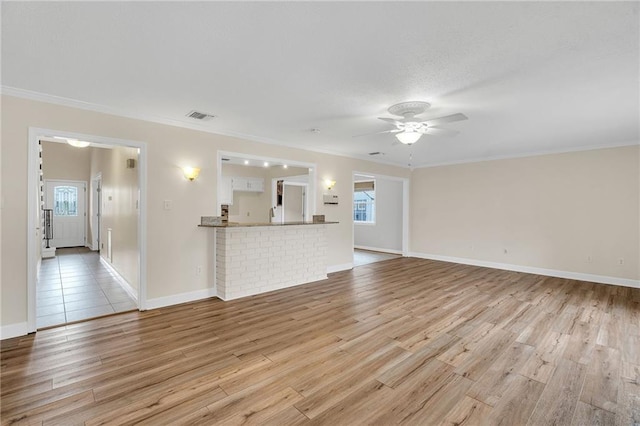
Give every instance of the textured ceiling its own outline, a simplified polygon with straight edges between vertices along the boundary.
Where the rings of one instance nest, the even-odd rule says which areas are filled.
[[[192,2],[72,2],[66,3],[2,2],[2,85],[7,94],[20,89],[104,106],[121,113],[198,126],[211,132],[370,159],[368,152],[384,152],[377,160],[406,166],[412,154],[412,165],[431,165],[634,143],[639,141],[639,19],[637,2],[405,2]],[[462,112],[470,119],[444,126],[461,132],[455,137],[426,136],[411,147],[395,144],[393,135],[352,136],[389,129],[389,125],[377,119],[391,104],[411,100],[429,101],[432,106],[423,117],[428,118]],[[217,115],[212,121],[196,123],[184,115],[194,109]]]

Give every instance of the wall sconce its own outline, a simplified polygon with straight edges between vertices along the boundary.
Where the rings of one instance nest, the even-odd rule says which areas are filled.
[[[200,168],[192,167],[188,166],[183,168],[184,177],[190,181],[193,181],[199,176]]]
[[[328,190],[330,190],[335,186],[336,182],[335,180],[325,179],[325,181],[324,182],[327,189]]]

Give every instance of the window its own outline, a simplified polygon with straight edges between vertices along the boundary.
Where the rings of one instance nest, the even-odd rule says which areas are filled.
[[[54,216],[77,216],[77,188],[72,186],[56,186],[54,189]]]
[[[367,181],[356,181],[354,185],[354,193],[353,204],[354,208],[353,213],[354,222],[359,223],[375,223],[375,180],[369,180]]]

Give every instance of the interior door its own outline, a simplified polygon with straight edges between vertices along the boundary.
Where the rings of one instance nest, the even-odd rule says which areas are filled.
[[[53,210],[53,238],[51,241],[51,246],[59,248],[64,247],[70,247],[85,246],[86,212],[85,200],[86,194],[86,182],[53,180],[49,180],[45,182],[46,190],[46,208]]]
[[[289,185],[285,183],[283,191],[283,206],[284,222],[295,222],[304,221],[304,186],[294,185]]]

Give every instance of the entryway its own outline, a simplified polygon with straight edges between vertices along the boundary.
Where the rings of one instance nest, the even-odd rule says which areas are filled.
[[[43,259],[40,268],[37,286],[37,328],[42,328],[137,309],[136,301],[128,294],[122,284],[122,278],[102,261],[98,252],[94,252],[85,247],[57,249],[55,258]]]
[[[353,267],[408,255],[408,179],[389,176],[353,172],[352,193],[353,247],[354,247],[353,262]]]
[[[29,177],[28,182],[29,228],[34,230],[28,241],[28,332],[34,332],[39,329],[137,309],[144,310],[146,301],[146,227],[143,219],[146,214],[146,145],[142,142],[131,141],[29,127]]]

